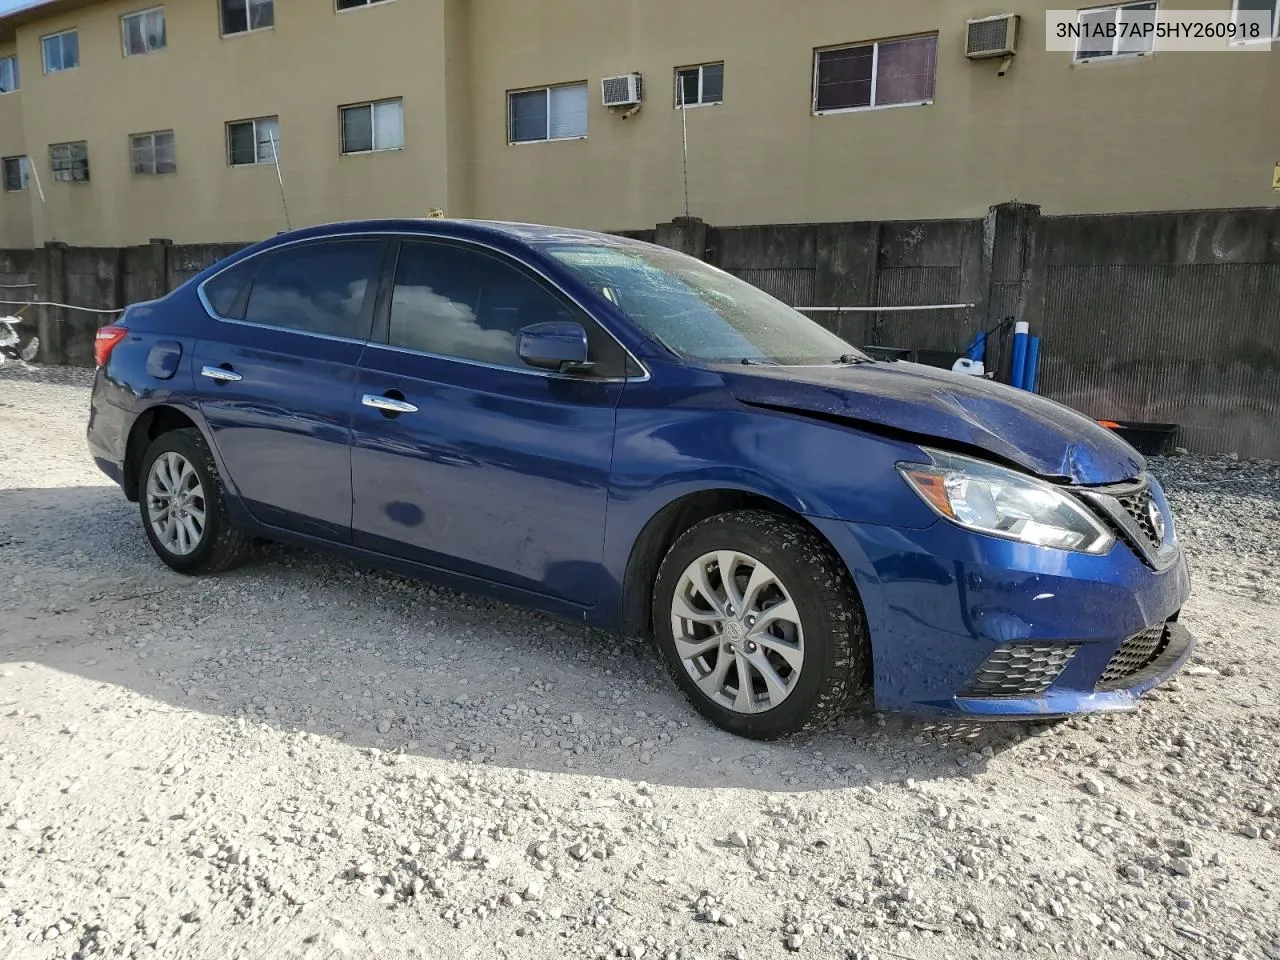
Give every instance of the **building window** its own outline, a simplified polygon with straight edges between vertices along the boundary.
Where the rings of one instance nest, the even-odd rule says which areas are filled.
[[[931,103],[934,97],[937,48],[937,34],[932,34],[815,51],[813,108],[814,114]]]
[[[676,107],[723,103],[724,63],[720,62],[678,69],[676,73]]]
[[[279,154],[279,128],[277,116],[229,123],[227,127],[229,165],[233,166],[263,163],[275,163]]]
[[[0,57],[0,94],[13,92],[20,89],[20,80],[18,68],[18,60],[15,54],[11,56]]]
[[[398,150],[404,146],[402,99],[396,99],[370,103],[341,107],[341,151],[344,155],[389,150]]]
[[[1240,12],[1261,12],[1269,15],[1271,27],[1269,35],[1273,38],[1280,38],[1280,0],[1234,0],[1234,9],[1237,19]]]
[[[60,182],[87,182],[89,178],[89,168],[87,156],[87,144],[83,141],[50,145],[50,157],[53,179]]]
[[[45,74],[51,74],[79,67],[78,32],[73,29],[41,38],[42,42]]]
[[[146,54],[164,49],[166,45],[166,37],[165,20],[163,6],[127,15],[121,17],[123,36],[124,53],[126,57]]]
[[[176,161],[174,132],[170,130],[130,135],[132,171],[135,175],[154,175],[176,173]]]
[[[26,156],[4,157],[0,162],[2,169],[3,190],[7,192],[23,191],[28,188],[29,162]]]
[[[587,134],[587,111],[588,95],[586,82],[582,82],[539,89],[509,93],[509,143],[517,143],[585,138]]]
[[[1079,10],[1079,24],[1085,30],[1077,41],[1074,59],[1078,63],[1110,58],[1142,56],[1151,53],[1154,47],[1154,31],[1138,31],[1117,29],[1118,25],[1153,22],[1157,14],[1157,1],[1124,4]]]
[[[336,0],[336,10],[342,11],[389,2],[389,0]]]
[[[274,27],[274,0],[219,0],[221,15],[222,34],[225,36]]]

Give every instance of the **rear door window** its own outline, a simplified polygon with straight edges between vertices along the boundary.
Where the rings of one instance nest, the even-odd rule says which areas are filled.
[[[324,336],[361,340],[368,338],[378,277],[385,245],[380,239],[353,239],[304,243],[263,255],[250,289],[244,315],[246,322]]]

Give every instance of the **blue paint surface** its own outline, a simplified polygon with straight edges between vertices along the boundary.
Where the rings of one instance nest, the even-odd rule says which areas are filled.
[[[828,363],[792,366],[692,362],[676,356],[554,255],[557,243],[624,251],[635,241],[546,227],[436,220],[362,222],[296,231],[248,248],[204,272],[159,301],[132,306],[121,321],[129,330],[95,380],[87,438],[96,463],[134,498],[142,426],[159,411],[179,412],[202,432],[215,456],[233,521],[259,535],[321,547],[608,628],[624,625],[650,584],[634,579],[648,530],[686,499],[718,490],[743,494],[805,518],[841,556],[861,596],[870,629],[877,704],[891,710],[1001,717],[1133,708],[1139,689],[1098,694],[1093,684],[1123,639],[1176,615],[1190,591],[1184,559],[1155,572],[1121,541],[1103,557],[1037,547],[967,532],[932,513],[894,469],[900,461],[928,462],[922,446],[934,445],[1003,464],[1051,482],[1089,486],[1129,480],[1147,469],[1134,449],[1084,415],[1025,391],[927,367],[891,362]],[[396,249],[413,239],[467,244],[526,271],[577,308],[626,363],[601,378],[459,360],[396,348],[388,339]],[[385,263],[369,289],[359,338],[325,337],[216,318],[198,292],[201,283],[276,247],[336,235],[372,236],[385,243]],[[1036,699],[986,700],[958,696],[973,671],[997,645],[1022,639],[1077,644],[1080,650],[1051,690]],[[538,355],[578,349],[566,329],[543,329]],[[416,412],[391,413],[365,405],[364,396],[403,398]],[[242,379],[224,383],[200,375],[205,366],[235,371]],[[1172,530],[1167,502],[1156,484],[1152,495]]]

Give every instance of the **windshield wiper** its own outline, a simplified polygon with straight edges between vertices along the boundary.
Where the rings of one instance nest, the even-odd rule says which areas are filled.
[[[874,359],[863,355],[855,354],[844,354],[838,360],[832,361],[834,364],[845,365],[854,365],[870,363],[875,363]]]
[[[743,357],[740,362],[743,365],[777,365],[778,362],[758,357]]]

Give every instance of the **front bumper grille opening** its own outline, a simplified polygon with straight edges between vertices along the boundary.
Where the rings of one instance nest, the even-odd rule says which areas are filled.
[[[1127,638],[1112,657],[1096,685],[1097,691],[1108,691],[1122,689],[1130,683],[1133,677],[1144,670],[1163,654],[1169,643],[1170,635],[1168,624],[1159,624]]]
[[[1041,695],[1051,687],[1074,657],[1078,649],[1077,645],[1058,643],[1017,643],[1003,645],[995,650],[974,673],[959,696],[978,698],[1023,698]]]

